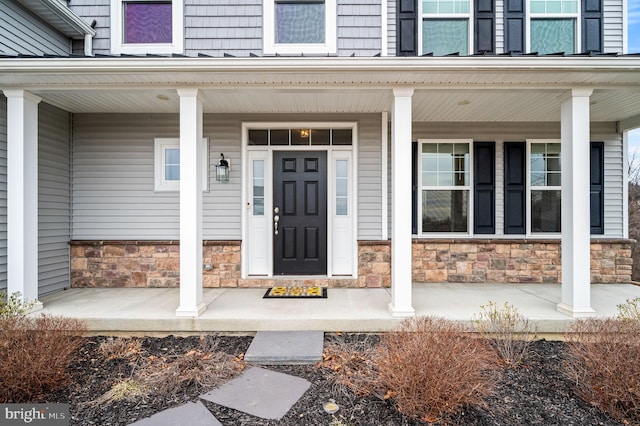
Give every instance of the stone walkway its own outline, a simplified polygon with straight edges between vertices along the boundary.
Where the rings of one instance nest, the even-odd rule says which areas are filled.
[[[297,377],[257,367],[251,367],[240,376],[220,387],[203,394],[199,398],[258,417],[276,420],[281,419],[302,396],[311,385],[307,380]],[[250,363],[268,365],[313,364],[321,360],[322,356],[324,332],[317,331],[272,332],[257,332],[245,356],[245,360]],[[201,402],[188,402],[181,406],[165,410],[154,415],[131,424],[133,426],[217,426],[222,425]],[[273,398],[273,389],[278,389],[278,398]]]

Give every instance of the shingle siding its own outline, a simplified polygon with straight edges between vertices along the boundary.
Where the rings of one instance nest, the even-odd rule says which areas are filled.
[[[12,0],[3,0],[0,9],[0,53],[9,54],[23,54],[42,55],[46,54],[63,55],[69,55],[71,45],[67,37],[53,28],[27,9]]]
[[[339,0],[337,7],[337,21],[338,55],[343,56],[348,56],[354,54],[357,56],[371,56],[381,53],[382,48],[381,9],[381,2],[378,0]]]
[[[110,4],[109,0],[69,0],[69,8],[77,15],[90,24],[94,19],[96,23],[95,27],[96,35],[93,39],[93,50],[94,54],[102,54],[106,55],[111,54],[110,45]],[[84,41],[80,40],[74,40],[73,45],[73,52],[79,54],[84,53]]]

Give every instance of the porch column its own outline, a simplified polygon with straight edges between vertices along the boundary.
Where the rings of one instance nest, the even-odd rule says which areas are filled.
[[[35,303],[33,310],[42,309],[42,303],[38,301],[38,105],[41,99],[23,90],[3,90],[7,100],[7,285],[8,294],[19,292],[21,300]]]
[[[202,167],[201,158],[203,154],[202,149],[202,103],[197,89],[179,89],[178,94],[180,98],[180,304],[176,311],[176,316],[196,317],[207,309],[202,299]]]
[[[415,311],[412,306],[412,280],[411,215],[410,211],[412,191],[411,166],[412,118],[412,102],[413,89],[393,89],[394,96],[392,112],[392,240],[391,244],[392,252],[391,299],[389,309],[393,317],[407,317],[415,315]]]
[[[561,208],[562,278],[562,298],[557,310],[573,317],[591,316],[595,313],[590,304],[590,214],[590,145],[590,123],[589,98],[592,93],[592,89],[573,89],[570,98],[561,104],[561,139],[562,153],[561,158],[562,180]]]

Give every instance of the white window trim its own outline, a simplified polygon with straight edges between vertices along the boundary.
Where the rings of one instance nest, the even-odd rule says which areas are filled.
[[[417,213],[418,229],[418,234],[422,238],[441,238],[464,237],[473,237],[474,198],[473,189],[474,184],[473,177],[473,168],[474,164],[473,151],[473,139],[442,139],[418,139],[418,164],[417,168],[418,178],[418,198],[417,203],[418,209]],[[424,186],[422,178],[422,145],[431,143],[450,144],[448,143],[468,144],[469,148],[469,185],[464,187],[460,186],[444,186],[438,187]],[[465,233],[457,232],[444,233],[440,232],[424,232],[422,226],[422,190],[469,190],[467,225],[468,232]],[[482,234],[485,239],[487,234]]]
[[[183,33],[184,9],[184,0],[171,0],[172,4],[172,43],[155,43],[125,44],[123,38],[124,33],[123,20],[123,4],[127,0],[111,0],[111,52],[114,54],[158,54],[183,53],[184,49]]]
[[[561,192],[561,198],[562,196],[562,186],[539,186],[533,187],[531,184],[531,144],[548,143],[556,143],[561,144],[561,139],[526,139],[526,190],[526,238],[548,238],[557,239],[561,234],[561,232],[548,232],[550,233],[532,232],[531,228],[532,219],[531,214],[531,192],[535,190],[557,190]],[[560,172],[562,180],[562,169]],[[562,147],[561,149],[561,157],[562,155]]]
[[[251,175],[249,171],[249,162],[254,152],[265,152],[266,163],[265,172],[265,216],[269,221],[268,234],[272,233],[273,213],[271,207],[273,203],[273,186],[268,183],[273,181],[273,171],[271,165],[273,161],[273,151],[327,151],[327,274],[329,278],[345,276],[340,274],[334,275],[333,268],[333,250],[334,244],[341,244],[341,240],[334,239],[332,232],[334,228],[334,214],[335,208],[333,196],[333,164],[334,158],[351,158],[351,179],[349,204],[351,208],[348,216],[340,216],[351,221],[351,237],[353,244],[352,273],[348,276],[354,279],[358,278],[358,251],[357,247],[358,225],[358,166],[357,162],[358,154],[358,122],[242,122],[242,129],[242,201],[242,205],[247,207],[242,209],[242,241],[248,241],[248,229],[250,225],[251,191],[249,187]],[[248,145],[248,139],[249,129],[283,129],[305,128],[318,129],[352,129],[352,145]],[[241,262],[241,278],[253,277],[249,273],[247,262],[250,262],[248,244],[242,244],[241,257],[247,261]],[[273,244],[268,244],[269,260],[268,270],[254,276],[273,277]]]
[[[308,43],[303,44],[289,43],[275,43],[275,0],[263,0],[263,53],[266,54],[335,54],[337,50],[337,0],[325,0],[325,43]]]
[[[526,30],[525,39],[526,47],[525,45],[526,52],[531,53],[531,19],[575,19],[575,30],[574,53],[581,53],[582,48],[581,43],[581,1],[577,0],[577,12],[573,13],[530,13],[530,4],[531,0],[526,0],[525,9],[525,26]]]
[[[164,153],[167,148],[180,148],[179,138],[154,138],[154,179],[155,185],[154,190],[157,192],[179,192],[180,180],[172,181],[165,181],[164,176]],[[202,180],[203,193],[209,191],[209,159],[208,138],[202,138],[203,147],[202,166],[203,173]]]
[[[423,1],[418,1],[418,10],[420,18],[418,32],[418,46],[419,56],[430,52],[423,52],[423,23],[424,19],[468,19],[469,23],[468,30],[469,28],[468,37],[468,48],[467,56],[474,55],[474,6],[472,1],[470,1],[468,14],[460,13],[443,14],[423,13]]]

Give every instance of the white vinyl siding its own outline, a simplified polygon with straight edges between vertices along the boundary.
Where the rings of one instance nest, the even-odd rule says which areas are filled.
[[[623,29],[624,23],[623,4],[623,0],[604,0],[603,18],[604,20],[604,53],[627,53],[623,51]],[[631,5],[633,0],[628,0],[628,5]]]
[[[179,239],[179,194],[168,192],[154,193],[154,138],[176,138],[179,133],[179,115],[173,114],[75,114],[74,118],[73,165],[73,239]],[[379,115],[312,114],[281,115],[239,114],[220,115],[204,114],[203,136],[209,139],[209,192],[203,194],[203,239],[227,240],[239,240],[241,236],[241,178],[242,174],[241,137],[242,122],[289,121],[358,121],[358,165],[359,173],[358,238],[373,240],[381,238],[381,189],[380,122]],[[216,182],[212,169],[218,162],[221,152],[231,163],[230,182]]]
[[[7,106],[6,97],[0,94],[0,290],[7,288],[7,120]]]
[[[413,122],[413,140],[422,139],[472,139],[476,141],[496,141],[496,236],[503,237],[504,223],[504,169],[504,142],[523,142],[527,139],[558,139],[560,135],[560,123],[447,123],[429,123]],[[622,161],[622,142],[620,134],[616,134],[615,123],[595,123],[591,124],[591,141],[605,141],[605,161],[604,168],[605,180],[604,235],[593,236],[595,238],[623,238],[623,207],[622,192],[624,183]],[[488,238],[485,234],[479,238]],[[388,197],[391,199],[391,190]],[[508,235],[509,239],[514,235]]]
[[[39,156],[38,161],[39,177],[38,204],[39,208],[38,223],[39,257],[38,261],[39,293],[41,295],[69,287],[69,267],[70,211],[71,206],[70,193],[70,178],[69,113],[42,102],[39,106],[39,137],[38,146]]]
[[[0,9],[0,53],[9,54],[25,54],[42,55],[46,54],[65,55],[70,54],[71,46],[69,39],[13,0],[3,0]]]

